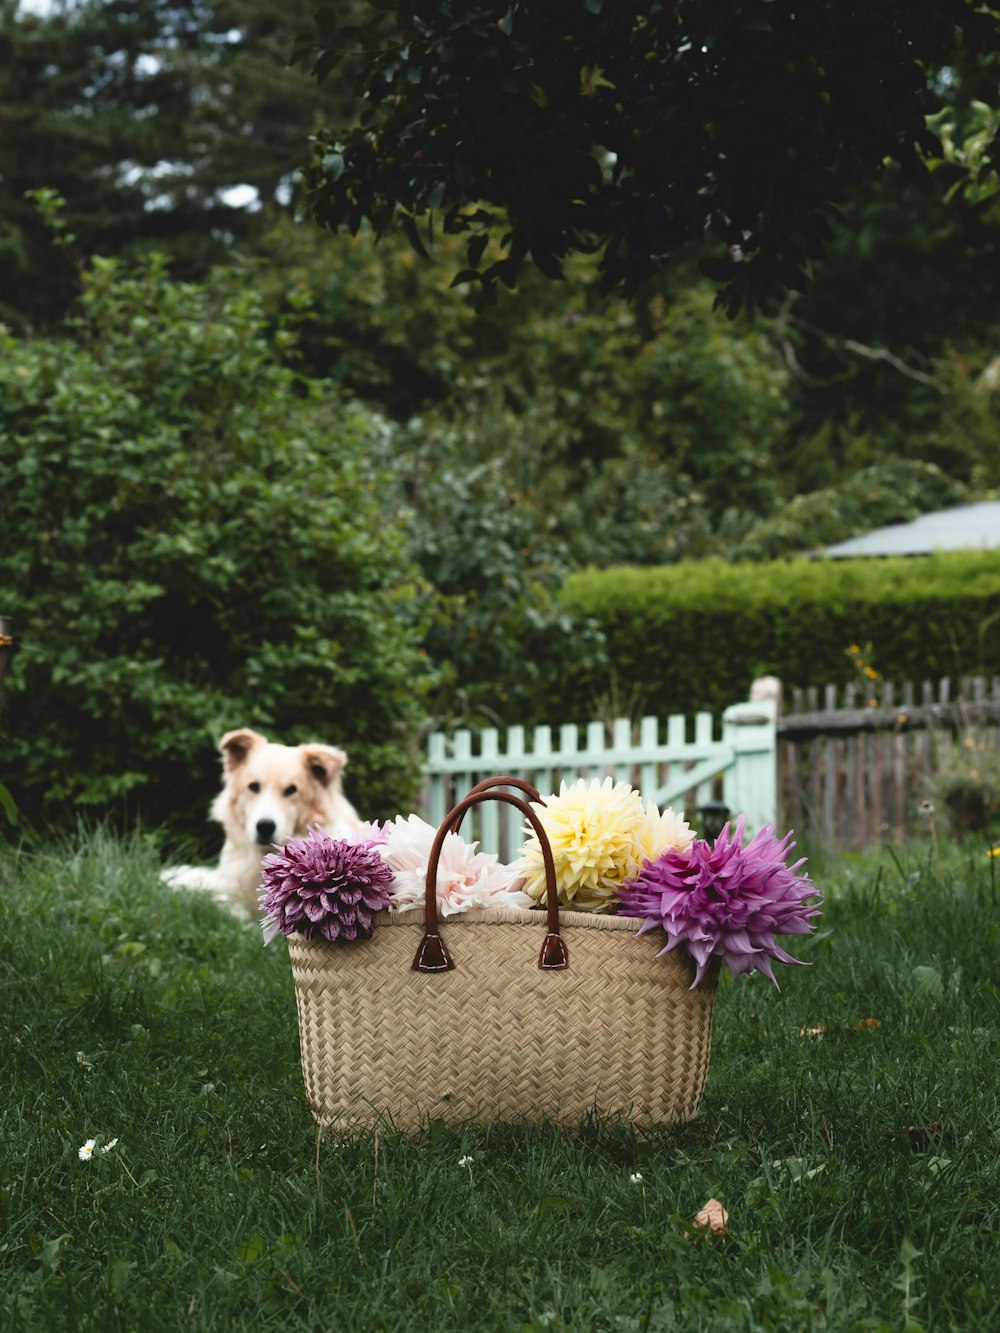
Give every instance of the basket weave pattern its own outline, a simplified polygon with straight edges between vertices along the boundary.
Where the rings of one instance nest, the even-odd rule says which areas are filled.
[[[292,935],[288,942],[298,1010],[301,1058],[309,1103],[318,1124],[360,1129],[387,1118],[400,1129],[414,1129],[431,1119],[457,1122],[546,1118],[569,1124],[588,1112],[625,1116],[639,1127],[663,1126],[695,1118],[707,1075],[718,967],[711,969],[700,986],[690,991],[695,968],[680,950],[656,958],[665,941],[660,932],[638,936],[641,919],[562,911],[558,917],[571,962],[564,970],[539,970],[538,947],[544,935],[545,915],[535,910],[478,908],[445,921],[455,970],[432,975],[412,970],[411,961],[424,929],[424,911],[380,913],[371,940],[333,945]]]

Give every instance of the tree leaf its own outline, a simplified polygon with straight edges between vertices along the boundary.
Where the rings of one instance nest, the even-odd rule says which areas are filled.
[[[483,254],[489,243],[490,237],[488,230],[471,237],[467,246],[467,256],[469,264],[474,268],[478,267]]]

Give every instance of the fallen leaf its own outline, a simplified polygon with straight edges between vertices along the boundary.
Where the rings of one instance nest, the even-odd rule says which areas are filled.
[[[872,1017],[868,1017],[859,1021],[855,1026],[857,1030],[870,1030],[881,1026],[881,1020]]]
[[[712,1234],[724,1234],[727,1230],[727,1225],[729,1218],[728,1212],[718,1200],[710,1198],[694,1219],[696,1226],[710,1228]]]
[[[825,1171],[827,1165],[823,1163],[810,1169],[804,1159],[793,1157],[772,1161],[771,1166],[777,1170],[785,1169],[794,1182],[811,1180]]]

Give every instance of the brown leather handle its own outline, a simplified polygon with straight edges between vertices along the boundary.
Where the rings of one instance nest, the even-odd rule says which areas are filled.
[[[545,804],[538,790],[525,780],[510,776],[502,775],[485,779],[471,788],[464,799],[497,787],[515,787],[525,794],[530,801]],[[451,825],[452,831],[458,832],[465,812],[456,822]]]
[[[558,901],[552,852],[543,826],[537,815],[523,799],[508,792],[493,789],[506,784],[515,785],[530,793],[535,790],[518,779],[489,779],[475,788],[449,812],[438,829],[432,846],[428,864],[425,892],[425,931],[412,965],[413,970],[427,972],[451,970],[454,964],[440,934],[437,906],[437,874],[441,852],[447,835],[458,830],[468,809],[486,800],[497,800],[512,806],[526,816],[539,839],[546,882],[547,931],[539,957],[538,967],[544,969],[561,969],[568,966],[568,953],[559,931]]]

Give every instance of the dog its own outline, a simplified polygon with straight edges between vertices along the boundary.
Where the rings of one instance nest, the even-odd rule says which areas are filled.
[[[274,743],[253,730],[243,729],[227,732],[220,741],[223,768],[222,789],[211,805],[210,817],[222,824],[226,837],[217,867],[178,866],[164,871],[161,877],[168,886],[204,890],[245,919],[255,919],[257,912],[262,858],[291,839],[305,837],[311,827],[319,827],[334,836],[347,837],[361,828],[361,818],[343,793],[341,777],[348,755],[338,747],[315,743],[292,746]]]

